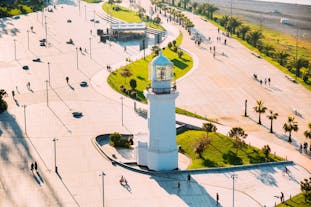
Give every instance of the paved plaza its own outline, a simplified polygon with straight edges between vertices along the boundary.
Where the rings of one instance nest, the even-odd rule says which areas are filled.
[[[15,207],[70,206],[93,207],[103,206],[103,198],[105,206],[216,206],[216,192],[220,197],[220,206],[232,206],[232,173],[236,174],[235,189],[235,204],[240,207],[257,206],[273,206],[280,201],[279,196],[282,191],[286,199],[300,192],[299,180],[310,176],[311,164],[310,158],[296,151],[298,144],[304,140],[302,133],[311,117],[311,93],[299,85],[292,83],[285,79],[283,74],[265,61],[254,57],[245,47],[230,38],[228,46],[214,44],[220,52],[224,51],[228,58],[218,54],[214,60],[209,51],[209,43],[200,48],[196,47],[185,30],[174,24],[163,21],[168,32],[162,46],[176,38],[180,30],[184,37],[181,47],[191,52],[195,61],[193,70],[176,83],[181,96],[177,98],[177,106],[216,119],[223,124],[218,126],[220,132],[225,133],[233,126],[242,126],[249,134],[247,142],[259,147],[268,143],[276,153],[298,164],[288,165],[289,173],[284,172],[285,166],[255,167],[249,170],[229,170],[225,172],[191,172],[191,180],[187,182],[187,173],[148,175],[135,172],[112,164],[96,147],[93,140],[98,135],[117,131],[121,133],[142,134],[148,131],[147,120],[137,115],[133,108],[134,104],[133,100],[123,97],[108,86],[106,79],[109,74],[106,68],[110,64],[114,70],[125,63],[125,59],[129,57],[134,60],[143,56],[137,45],[129,45],[125,52],[123,47],[113,42],[100,43],[95,29],[105,29],[109,24],[99,17],[102,15],[101,4],[88,4],[81,1],[80,12],[77,3],[70,1],[62,1],[53,12],[44,11],[20,16],[20,18],[0,18],[0,88],[6,90],[9,95],[6,99],[9,105],[8,111],[0,115],[0,207]],[[256,99],[263,99],[267,106],[280,114],[275,127],[278,136],[270,135],[267,129],[256,124],[257,116],[251,111]],[[281,126],[294,107],[300,110],[303,116],[297,118],[302,130],[294,135],[294,145],[287,144]],[[207,31],[206,35],[216,39],[217,28],[195,16],[188,13],[200,31]],[[272,80],[271,87],[261,86],[251,78],[253,73],[257,73],[261,77],[269,76]],[[202,121],[177,114],[176,120],[200,126]],[[242,118],[244,99],[248,99],[250,118]],[[58,173],[55,173],[54,146],[53,138],[56,138],[56,148]],[[123,174],[130,185],[126,188],[120,185],[119,180]],[[38,171],[30,171],[30,163],[38,162]],[[47,38],[48,47],[41,47],[39,40]],[[82,112],[83,116],[79,119],[72,116],[72,112]],[[143,7],[150,9],[150,1],[140,1]],[[180,161],[184,164],[189,162],[186,157],[180,155]],[[81,81],[86,81],[89,87],[80,87]],[[65,43],[71,38],[75,45]],[[97,23],[90,21],[94,16],[94,10]],[[147,108],[144,104],[137,103],[138,107]],[[120,118],[123,107],[123,126]],[[36,58],[40,58],[42,62],[32,62]],[[11,94],[12,90],[16,93],[14,100]],[[28,70],[22,69],[25,65],[29,66]],[[128,2],[124,1],[124,6],[129,6]],[[265,126],[269,126],[267,121],[264,121]],[[104,180],[100,176],[105,173]],[[68,84],[65,77],[69,77]],[[102,190],[104,184],[104,197]]]

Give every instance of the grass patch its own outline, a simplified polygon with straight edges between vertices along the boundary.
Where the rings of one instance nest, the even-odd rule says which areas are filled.
[[[123,67],[122,67],[110,74],[107,81],[111,87],[120,93],[122,93],[120,89],[121,85],[128,89],[131,88],[129,83],[131,79],[135,79],[137,83],[136,91],[137,93],[137,100],[146,103],[146,100],[143,92],[150,83],[148,79],[148,68],[149,64],[156,55],[153,54],[146,56],[146,57],[131,63]],[[181,77],[187,73],[191,69],[193,65],[193,60],[191,56],[185,52],[181,58],[178,57],[177,53],[167,47],[162,51],[164,56],[171,60],[177,60],[183,64],[174,65],[174,78],[175,80]],[[126,78],[122,77],[121,73],[123,68],[128,68],[131,72],[133,76]],[[182,33],[180,33],[176,41],[176,44],[181,42],[182,37]]]
[[[279,207],[289,207],[287,206],[294,207],[311,207],[311,203],[309,202],[305,202],[305,197],[304,199],[303,193],[301,193],[297,195],[288,200],[285,201],[285,202],[278,205],[276,206]]]
[[[97,3],[101,2],[101,0],[82,0],[89,3]]]
[[[146,22],[147,27],[154,28],[152,29],[162,30],[163,32],[164,28],[161,25],[155,24],[153,22],[142,19],[139,17],[137,12],[115,4],[110,4],[107,2],[105,2],[102,7],[102,8],[107,14],[111,14],[114,17],[127,22]],[[118,7],[119,9],[118,11],[114,10],[115,7]]]
[[[216,132],[209,133],[209,137],[211,141],[211,143],[203,153],[202,155],[203,159],[194,153],[194,145],[199,138],[207,133],[203,131],[190,130],[177,135],[177,144],[181,146],[182,150],[192,159],[192,163],[189,167],[189,169],[194,169],[210,167],[221,167],[252,164],[261,163],[265,162],[265,156],[260,149],[250,146],[245,144],[242,149],[240,149],[237,153],[235,148],[233,148],[233,143],[231,138]],[[268,162],[279,161],[285,160],[279,157],[278,157],[270,154],[268,158]]]

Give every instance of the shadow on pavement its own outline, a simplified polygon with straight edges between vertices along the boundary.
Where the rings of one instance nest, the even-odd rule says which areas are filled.
[[[6,111],[0,114],[0,127],[3,132],[0,138],[2,139],[3,134],[5,134],[5,139],[1,141],[0,146],[0,154],[1,172],[10,173],[16,174],[14,173],[22,174],[24,175],[23,179],[35,179],[38,184],[40,184],[40,180],[44,181],[40,174],[29,173],[30,171],[30,164],[28,164],[34,160],[34,158],[30,151],[30,145],[26,142],[27,138],[31,142],[30,138],[24,136],[23,132],[16,120],[14,115],[12,115]],[[19,198],[14,189],[19,187],[14,186],[11,181],[12,177],[0,176],[0,184],[5,191],[1,191],[0,196],[6,199],[7,202],[13,206],[19,206],[16,202]],[[58,206],[62,207],[63,205],[60,199],[57,195],[52,186],[46,181],[46,191],[37,191],[43,198],[47,202],[52,199]],[[42,159],[36,148],[35,150],[39,155],[41,159]],[[7,170],[8,168],[8,172],[4,172]],[[15,183],[19,185],[19,182]],[[14,169],[15,173],[12,172]],[[34,148],[36,146],[32,145]]]
[[[205,188],[201,185],[193,178],[192,177],[190,181],[187,180],[187,175],[185,174],[171,174],[167,173],[169,174],[164,174],[157,176],[151,176],[151,179],[154,179],[163,189],[167,191],[167,193],[172,194],[177,196],[181,199],[189,206],[198,206],[198,204],[203,204],[204,202],[204,206],[216,206],[216,202],[215,198],[208,193]],[[178,187],[178,181],[180,185],[180,187]],[[217,205],[220,206],[222,205]]]

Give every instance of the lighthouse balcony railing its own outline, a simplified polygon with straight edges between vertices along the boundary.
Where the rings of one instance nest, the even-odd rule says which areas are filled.
[[[147,89],[148,92],[152,92],[156,94],[168,94],[173,93],[175,92],[177,88],[176,89],[176,84],[172,84],[171,87],[163,88],[157,88],[148,86]]]

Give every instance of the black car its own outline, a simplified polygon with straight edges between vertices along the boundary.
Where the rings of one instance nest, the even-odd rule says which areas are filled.
[[[29,68],[30,67],[26,65],[22,67],[24,70],[28,70]]]
[[[41,62],[41,59],[40,58],[36,58],[36,59],[31,60],[34,62]]]

